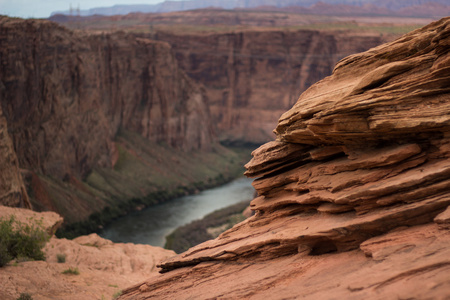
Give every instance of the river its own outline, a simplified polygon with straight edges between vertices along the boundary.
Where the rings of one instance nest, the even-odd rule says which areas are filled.
[[[206,215],[214,211],[234,204],[246,200],[250,201],[253,197],[254,189],[251,185],[252,180],[247,178],[238,178],[230,183],[195,194],[171,200],[164,203],[149,207],[141,211],[134,212],[115,221],[104,229],[99,235],[114,242],[142,244],[146,244],[163,247],[165,243],[165,237],[178,227],[189,223],[194,220],[201,219]]]

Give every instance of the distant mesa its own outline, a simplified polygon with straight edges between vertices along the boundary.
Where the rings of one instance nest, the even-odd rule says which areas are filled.
[[[124,15],[135,12],[146,13],[161,13],[209,8],[234,9],[252,9],[274,11],[285,11],[308,14],[337,15],[363,15],[402,16],[425,17],[443,17],[450,14],[450,6],[447,0],[418,0],[395,1],[385,0],[381,1],[373,0],[358,1],[344,0],[310,0],[306,1],[298,0],[286,0],[276,1],[276,6],[272,0],[257,0],[253,1],[235,0],[215,0],[211,1],[203,0],[173,1],[168,0],[157,4],[150,5],[117,5],[110,7],[100,7],[83,10],[76,12],[72,10],[62,11],[56,11],[51,14],[51,17],[62,14],[65,15],[75,15],[84,16],[103,15],[107,16],[118,15]]]

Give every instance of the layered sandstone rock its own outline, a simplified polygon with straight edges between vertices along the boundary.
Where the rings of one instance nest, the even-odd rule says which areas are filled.
[[[248,142],[258,144],[264,143],[273,139],[272,131],[280,115],[292,106],[300,93],[319,80],[329,75],[337,61],[346,56],[369,49],[386,41],[386,37],[376,34],[351,32],[336,32],[330,31],[269,29],[240,30],[226,33],[205,34],[197,33],[175,33],[160,31],[150,35],[152,39],[165,41],[171,44],[181,68],[191,77],[205,86],[212,115],[217,124],[219,138],[225,142]]]
[[[450,270],[449,248],[450,158],[450,18],[446,18],[404,36],[395,41],[346,58],[339,62],[330,76],[314,85],[301,95],[297,103],[281,117],[276,129],[277,139],[252,152],[254,157],[247,165],[247,176],[257,178],[253,184],[259,195],[250,204],[256,215],[237,225],[214,240],[203,243],[161,264],[163,274],[126,290],[122,299],[146,299],[154,297],[169,297],[175,299],[239,298],[266,299],[308,298],[371,299],[417,298],[440,299],[450,296],[450,282],[447,275]]]

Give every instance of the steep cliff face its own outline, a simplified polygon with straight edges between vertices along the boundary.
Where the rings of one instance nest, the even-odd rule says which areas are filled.
[[[112,141],[120,128],[131,130],[152,141],[163,142],[181,149],[200,149],[208,147],[212,142],[207,107],[201,92],[177,67],[176,62],[169,53],[169,46],[163,43],[140,39],[122,34],[93,36],[81,36],[49,22],[2,18],[0,26],[2,67],[0,76],[3,87],[0,100],[18,154],[20,166],[62,178],[69,175],[84,176],[97,164],[104,166],[113,166],[115,149]]]
[[[146,299],[154,297],[234,298],[271,299],[303,298],[378,299],[417,298],[440,299],[450,294],[449,268],[450,216],[450,116],[448,112],[450,108],[450,18],[446,18],[404,36],[395,41],[343,59],[336,66],[332,75],[317,83],[302,94],[295,105],[281,117],[276,130],[277,140],[266,144],[253,152],[253,158],[247,165],[247,176],[257,178],[253,184],[259,196],[250,203],[256,215],[237,225],[214,240],[203,243],[161,264],[163,275],[127,289],[121,299]]]
[[[171,44],[181,67],[195,80],[205,86],[213,118],[217,124],[220,140],[227,142],[247,142],[259,144],[273,139],[272,130],[275,126],[279,116],[293,105],[299,94],[315,82],[331,74],[332,68],[338,60],[350,54],[363,51],[382,43],[384,39],[378,35],[364,35],[356,33],[323,32],[311,30],[265,30],[242,31],[220,34],[177,34],[159,31],[151,35],[152,39],[166,41]]]
[[[167,43],[150,40],[119,32],[114,34],[86,35],[68,30],[49,21],[16,19],[0,17],[0,104],[4,115],[0,119],[2,132],[6,130],[5,119],[9,131],[2,135],[2,144],[9,150],[2,152],[2,159],[13,168],[5,167],[7,172],[14,170],[11,176],[2,171],[2,177],[18,176],[16,170],[18,166],[22,169],[35,210],[55,210],[64,216],[67,222],[79,221],[104,207],[134,198],[141,199],[153,192],[201,182],[212,182],[221,175],[226,177],[228,158],[238,162],[234,154],[214,145],[214,131],[204,93],[179,67]],[[14,185],[13,193],[20,195],[21,185],[4,181],[6,185]],[[6,204],[19,205],[17,198],[13,204],[10,200],[2,200]],[[11,151],[9,135],[18,158]],[[209,167],[198,167],[203,164]]]
[[[31,205],[20,173],[17,156],[14,150],[12,142],[8,132],[7,124],[0,106],[0,171],[0,205],[31,208]]]

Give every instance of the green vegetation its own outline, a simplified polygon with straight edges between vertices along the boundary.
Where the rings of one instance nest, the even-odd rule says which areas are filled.
[[[57,254],[57,262],[60,263],[65,263],[66,261],[66,255],[64,254]]]
[[[33,300],[32,296],[28,293],[21,293],[19,297],[18,296],[17,300]]]
[[[78,268],[76,266],[75,268],[69,267],[69,268],[63,271],[62,274],[73,275],[79,275],[80,273]]]
[[[12,260],[15,259],[19,261],[34,260],[45,260],[45,255],[42,249],[50,237],[42,227],[42,221],[30,219],[28,224],[23,223],[15,219],[12,215],[9,219],[0,218],[0,267],[4,266]]]
[[[122,293],[122,291],[120,291],[116,292],[113,296],[113,299],[117,299]]]
[[[166,241],[165,248],[173,250],[179,254],[196,245],[216,237],[221,233],[227,230],[236,224],[244,220],[246,218],[241,214],[249,205],[249,201],[245,201],[213,212],[204,217],[203,219],[194,221],[186,225],[180,227],[166,237]]]

